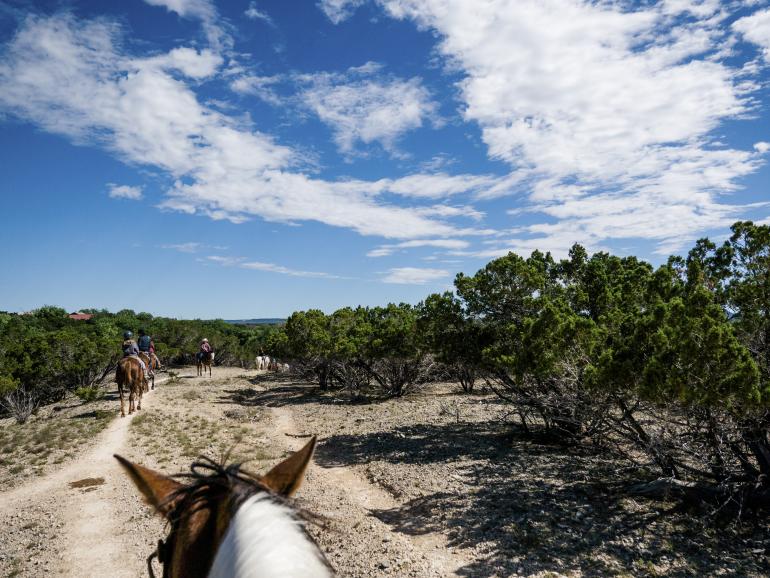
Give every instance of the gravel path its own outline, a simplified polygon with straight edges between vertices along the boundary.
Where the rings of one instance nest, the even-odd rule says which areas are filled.
[[[238,419],[239,404],[213,403],[236,382],[244,377],[243,370],[219,367],[214,379],[196,378],[191,368],[181,373],[182,386],[166,387],[159,381],[157,390],[144,396],[142,411],[126,418],[116,418],[88,450],[77,459],[55,472],[0,494],[0,521],[7,530],[0,551],[0,568],[6,576],[92,576],[131,577],[146,576],[145,559],[164,532],[163,522],[149,511],[114,459],[112,454],[120,453],[146,465],[170,472],[182,471],[185,462],[180,456],[164,467],[142,452],[130,427],[135,417],[166,411],[183,413],[187,409],[182,398],[195,391],[193,398],[201,414],[220,420],[228,411]],[[339,466],[324,468],[313,465],[299,494],[299,504],[326,519],[325,528],[310,528],[342,576],[402,575],[407,576],[450,576],[465,560],[453,559],[442,536],[409,536],[397,532],[371,515],[373,511],[387,510],[398,506],[392,495],[350,468]],[[276,407],[259,416],[261,442],[273,452],[262,469],[303,445],[308,439],[295,424],[292,412],[287,408]],[[265,389],[240,381],[252,392]],[[252,372],[245,377],[255,378],[258,372]]]
[[[671,513],[673,504],[628,500],[617,474],[625,465],[604,454],[550,445],[516,432],[507,419],[509,408],[491,394],[461,395],[452,384],[435,385],[402,399],[359,403],[338,392],[321,393],[312,386],[281,376],[232,368],[214,368],[214,378],[197,378],[192,367],[143,398],[143,410],[131,417],[116,419],[70,463],[0,494],[0,576],[146,577],[146,558],[166,531],[162,520],[149,510],[112,457],[113,452],[166,473],[185,471],[196,455],[219,456],[231,449],[234,461],[248,460],[252,471],[264,471],[304,444],[310,435],[319,436],[319,446],[297,498],[298,505],[319,516],[319,523],[308,527],[340,576],[367,578],[390,576],[420,577],[575,576],[770,576],[770,536],[767,527],[714,527],[713,522],[684,513]]]

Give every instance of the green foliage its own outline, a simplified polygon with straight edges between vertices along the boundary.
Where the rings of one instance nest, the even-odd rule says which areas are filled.
[[[123,331],[130,330],[136,334],[141,327],[154,338],[157,354],[164,364],[192,363],[202,338],[207,337],[217,351],[217,363],[231,365],[252,364],[256,353],[267,348],[269,340],[280,341],[283,335],[277,328],[268,326],[250,327],[231,325],[221,320],[203,321],[176,320],[123,310],[115,314],[100,310],[88,310],[95,316],[86,321],[70,319],[64,309],[46,306],[28,314],[21,315],[0,313],[0,389],[0,395],[21,387],[36,400],[43,403],[59,400],[68,392],[79,392],[83,399],[92,397],[94,384],[113,371],[122,354],[121,347]]]
[[[0,398],[16,390],[19,386],[19,381],[8,375],[4,375],[0,374]]]
[[[76,389],[74,393],[81,401],[86,402],[91,402],[101,398],[102,396],[102,391],[98,387],[90,386],[82,387]]]

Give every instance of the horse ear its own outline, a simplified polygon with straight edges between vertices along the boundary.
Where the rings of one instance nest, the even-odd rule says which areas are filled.
[[[302,480],[315,448],[317,439],[314,435],[309,442],[301,449],[271,469],[267,474],[262,477],[261,481],[273,491],[278,494],[285,496],[290,496],[298,490],[301,484]]]
[[[178,490],[183,485],[173,479],[160,473],[140,465],[133,463],[119,455],[115,454],[113,455],[126,470],[134,483],[150,505],[163,515],[167,515],[171,508],[172,503],[170,499],[174,492]]]

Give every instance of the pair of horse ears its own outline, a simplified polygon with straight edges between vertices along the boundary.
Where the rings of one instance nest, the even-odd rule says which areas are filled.
[[[162,514],[167,514],[172,504],[170,498],[174,492],[181,488],[182,484],[171,478],[153,470],[132,462],[116,454],[114,456],[125,469],[134,483],[150,505]],[[316,445],[315,435],[303,448],[296,452],[274,467],[266,474],[259,478],[262,483],[275,493],[284,496],[290,496],[299,489]]]

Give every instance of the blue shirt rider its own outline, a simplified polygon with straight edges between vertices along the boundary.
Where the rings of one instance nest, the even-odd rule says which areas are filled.
[[[146,378],[147,376],[147,371],[146,366],[142,359],[139,356],[139,348],[136,341],[133,340],[133,333],[130,331],[125,331],[123,335],[124,339],[122,346],[124,357],[135,357],[140,363]]]

